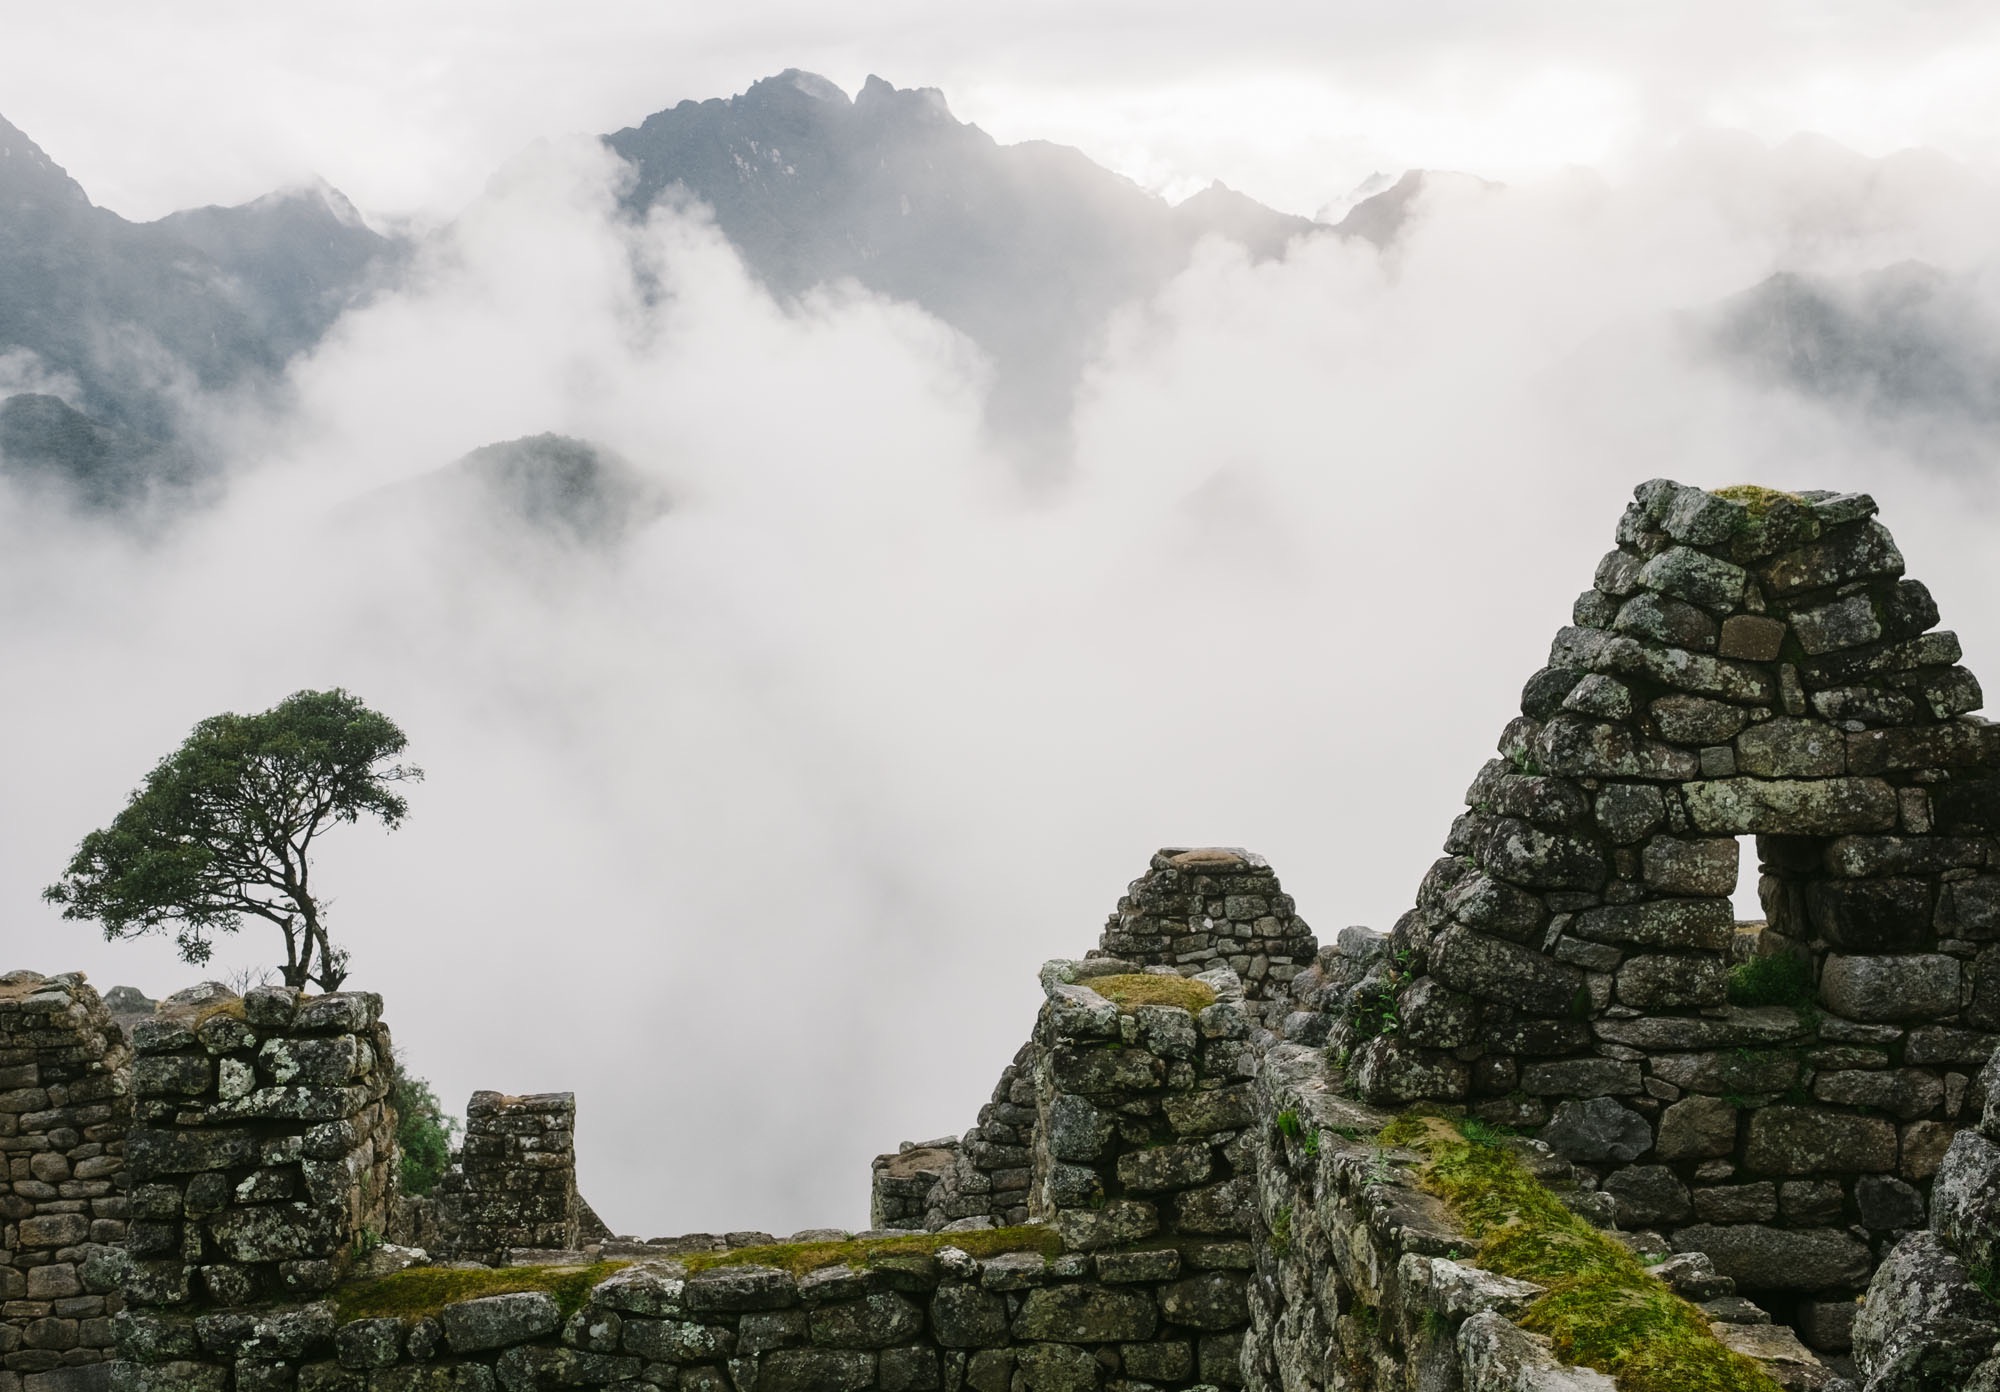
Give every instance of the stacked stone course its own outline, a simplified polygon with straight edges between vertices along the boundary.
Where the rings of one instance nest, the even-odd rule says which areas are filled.
[[[0,1155],[5,1157],[7,1184],[0,1191],[0,1392],[63,1392],[102,1384],[103,1364],[112,1357],[112,1318],[119,1310],[117,1250],[125,1241],[124,1138],[128,1108],[129,1052],[102,1001],[79,972],[51,977],[17,970],[0,977]]]
[[[465,1135],[455,1163],[439,1183],[436,1197],[436,1254],[495,1265],[514,1260],[514,1252],[573,1251],[582,1247],[587,1229],[576,1184],[574,1144],[575,1100],[572,1092],[515,1096],[478,1090],[468,1100]]]
[[[1155,853],[1147,874],[1132,882],[1105,926],[1099,948],[1089,955],[1122,960],[1145,966],[1167,966],[1188,977],[1223,965],[1238,975],[1259,1019],[1288,999],[1288,982],[1313,960],[1318,948],[1311,932],[1264,858],[1234,847],[1189,848],[1172,846]]]
[[[1971,714],[1982,694],[1923,584],[1905,577],[1902,558],[1866,495],[1771,495],[1740,501],[1659,479],[1640,487],[1596,576],[1482,772],[1416,900],[1367,970],[1342,1037],[1360,1093],[1375,1102],[1463,1101],[1486,1120],[1533,1128],[1567,1157],[1597,1168],[1628,1224],[1661,1226],[1681,1249],[1705,1251],[1744,1287],[1793,1301],[1800,1328],[1822,1348],[1844,1348],[1855,1295],[1898,1235],[1923,1225],[1931,1179],[1970,1098],[1970,1075],[2000,1034],[2000,729]],[[1730,1004],[1730,967],[1744,955],[1798,959],[1813,1001],[1755,1007]],[[1739,933],[1731,903],[1740,835],[1756,836],[1768,926]]]
[[[394,1116],[387,1104],[393,1055],[379,997],[364,992],[305,997],[287,988],[263,986],[242,997],[212,984],[171,998],[134,1029],[133,1124],[126,1141],[132,1204],[119,1347],[123,1392],[195,1392],[288,1387],[291,1362],[331,1331],[332,1311],[317,1301],[386,1230],[395,1184]]]

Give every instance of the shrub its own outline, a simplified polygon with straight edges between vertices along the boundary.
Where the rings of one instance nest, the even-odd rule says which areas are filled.
[[[407,1071],[400,1054],[396,1059],[391,1101],[397,1112],[397,1139],[401,1154],[400,1181],[403,1193],[422,1197],[431,1193],[449,1165],[452,1138],[458,1127],[456,1118],[446,1116],[428,1081]]]
[[[1798,1008],[1811,1007],[1815,997],[1810,965],[1803,957],[1789,951],[1757,957],[1732,967],[1729,972],[1728,997],[1732,1003],[1745,1006],[1783,1005]]]

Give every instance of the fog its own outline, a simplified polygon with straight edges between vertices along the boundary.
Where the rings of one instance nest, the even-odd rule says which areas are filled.
[[[1032,1023],[1039,963],[1090,949],[1121,889],[1160,844],[1239,843],[1266,854],[1324,941],[1349,922],[1387,927],[1403,908],[1638,482],[1661,473],[1697,483],[1869,489],[1979,671],[2000,671],[1990,442],[1971,426],[1906,421],[1761,385],[1700,350],[1686,318],[1778,269],[1852,272],[1915,256],[1974,270],[1992,221],[1991,180],[1950,162],[1887,165],[1805,145],[1698,137],[1611,165],[1480,190],[1441,185],[1391,251],[1323,237],[1261,266],[1217,242],[1150,304],[1131,306],[1089,372],[1063,481],[1031,488],[980,433],[984,367],[974,348],[919,312],[834,286],[799,305],[774,305],[695,208],[629,227],[610,216],[617,171],[594,143],[551,141],[518,160],[425,251],[408,289],[351,314],[294,372],[283,414],[216,415],[232,485],[214,507],[142,530],[54,513],[43,499],[0,496],[0,625],[9,659],[7,792],[0,813],[5,962],[167,992],[196,978],[161,941],[107,944],[34,900],[75,845],[202,716],[339,684],[402,723],[427,774],[401,832],[347,829],[328,838],[316,872],[358,988],[383,992],[399,1045],[453,1108],[474,1088],[576,1091],[584,1193],[622,1233],[865,1224],[869,1156],[966,1126]],[[417,505],[408,486],[479,445],[545,430],[602,441],[658,482],[673,506],[617,545],[586,549],[478,514]],[[220,945],[214,973],[270,962],[275,943],[257,923]]]

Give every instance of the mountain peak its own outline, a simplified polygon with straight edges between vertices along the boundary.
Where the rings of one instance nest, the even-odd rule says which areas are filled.
[[[74,208],[91,207],[83,188],[37,144],[17,127],[0,116],[0,199],[17,209],[60,206]]]
[[[956,124],[942,91],[933,87],[900,89],[871,73],[854,100],[856,110],[934,118]]]

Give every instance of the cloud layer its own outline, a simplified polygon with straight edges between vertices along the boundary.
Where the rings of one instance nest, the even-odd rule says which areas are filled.
[[[1038,963],[1089,948],[1124,884],[1162,843],[1243,843],[1268,854],[1320,935],[1398,914],[1640,479],[1870,489],[1980,671],[2000,672],[2000,613],[1987,551],[1990,476],[1930,468],[1903,430],[1743,382],[1699,353],[1677,319],[1781,266],[1841,272],[1919,254],[1967,267],[1991,186],[1962,168],[1895,185],[1879,165],[1695,143],[1604,176],[1571,174],[1496,193],[1442,186],[1392,252],[1323,239],[1258,267],[1217,243],[1151,304],[1131,309],[1087,383],[1074,472],[1058,487],[1025,488],[979,435],[983,366],[969,346],[917,312],[837,287],[783,308],[758,291],[697,209],[629,228],[610,217],[615,171],[590,142],[551,142],[514,164],[426,255],[410,290],[350,316],[295,376],[287,414],[218,421],[236,456],[223,505],[144,541],[0,498],[0,624],[16,679],[5,698],[14,751],[0,833],[9,962],[169,990],[189,977],[160,945],[100,945],[32,901],[74,844],[199,717],[338,683],[401,721],[429,774],[403,832],[335,836],[319,870],[360,988],[383,991],[398,1038],[452,1106],[475,1087],[576,1090],[586,1192],[619,1232],[864,1224],[869,1155],[964,1127],[1031,1023]],[[415,503],[408,485],[479,444],[550,430],[602,441],[657,480],[674,507],[617,549],[591,552]],[[267,956],[251,928],[219,955],[230,966]]]

